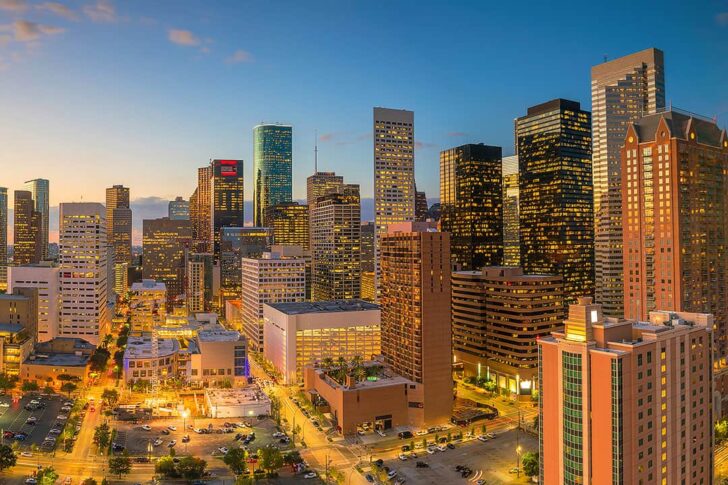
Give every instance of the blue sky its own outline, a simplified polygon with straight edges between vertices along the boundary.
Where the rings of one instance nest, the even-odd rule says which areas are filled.
[[[305,197],[305,177],[312,172],[314,131],[319,130],[320,169],[336,170],[351,182],[361,184],[363,196],[372,196],[371,108],[377,105],[415,110],[417,183],[431,197],[439,195],[438,153],[442,149],[472,141],[503,146],[505,155],[513,152],[513,120],[529,106],[557,97],[573,98],[589,109],[591,65],[652,46],[665,50],[667,98],[676,106],[728,121],[728,1],[680,1],[546,2],[308,1],[58,0],[0,0],[0,185],[18,189],[23,180],[42,176],[51,179],[51,204],[69,200],[103,200],[103,188],[119,182],[131,187],[133,198],[189,196],[195,185],[195,169],[215,157],[243,158],[247,175],[252,175],[252,127],[261,121],[290,123],[294,126],[294,198]],[[252,184],[247,180],[246,199],[252,199]]]

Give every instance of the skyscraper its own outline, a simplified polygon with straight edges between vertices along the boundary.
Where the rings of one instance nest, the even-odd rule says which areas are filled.
[[[211,190],[212,203],[211,208],[212,233],[210,238],[214,243],[213,247],[215,256],[219,259],[221,230],[222,227],[244,227],[244,191],[243,160],[211,160],[212,169]]]
[[[106,189],[106,211],[107,233],[108,243],[113,249],[113,260],[114,264],[121,263],[131,264],[132,224],[132,212],[130,208],[130,193],[129,188],[119,185],[115,185]]]
[[[39,237],[40,235],[41,260],[48,259],[49,229],[49,181],[46,179],[34,179],[25,182],[25,189],[31,192],[35,205],[34,210],[40,214],[40,228]]]
[[[359,298],[361,281],[360,253],[361,249],[361,213],[359,185],[345,184],[336,192],[317,198],[310,215],[312,232],[312,297],[313,301]]]
[[[653,113],[665,107],[665,87],[663,53],[657,49],[652,48],[594,66],[591,71],[593,139],[593,158],[595,245],[595,302],[602,304],[605,315],[620,316],[624,313],[623,300],[622,235],[621,159],[620,152],[629,124],[645,115]]]
[[[183,197],[179,196],[174,199],[176,200],[169,201],[168,208],[168,217],[172,220],[190,220],[190,201],[185,200]]]
[[[36,264],[42,260],[42,241],[41,237],[42,223],[42,215],[35,210],[35,204],[30,191],[22,190],[16,190],[14,193],[14,227],[13,264],[17,266],[31,264]]]
[[[520,266],[520,260],[519,217],[519,197],[518,156],[503,157],[503,242],[504,260],[503,264],[507,266]]]
[[[274,243],[277,245],[287,245],[300,246],[303,250],[308,250],[310,242],[309,211],[309,206],[300,204],[297,202],[290,202],[271,206],[266,209],[266,220],[273,233]]]
[[[379,236],[387,231],[387,226],[394,223],[413,221],[415,217],[414,140],[414,112],[410,111],[375,107],[373,111],[374,174],[375,242],[375,255],[378,254]],[[375,267],[375,281],[378,281],[379,267]],[[375,265],[378,265],[379,258],[375,256]]]
[[[600,305],[593,304],[590,297],[581,297],[577,304],[570,306],[564,330],[539,340],[539,439],[540,483],[578,485],[712,483],[713,479],[713,396],[711,315],[668,311],[650,312],[649,321],[639,322],[603,317]]]
[[[60,271],[59,291],[61,296],[58,327],[58,337],[74,337],[84,339],[95,345],[100,343],[109,330],[110,320],[107,303],[108,287],[107,255],[108,249],[105,214],[105,206],[99,203],[60,203],[59,261]]]
[[[262,124],[254,127],[254,225],[260,227],[267,226],[265,215],[266,207],[292,201],[292,126],[272,124]]]
[[[450,295],[451,287],[449,233],[438,232],[434,223],[409,222],[389,225],[387,233],[381,235],[380,243],[381,271],[380,292],[382,347],[382,354],[394,372],[416,383],[407,389],[412,427],[449,421],[452,413],[453,399]]]
[[[375,276],[374,249],[375,226],[372,221],[368,221],[361,224],[361,259],[360,263],[361,271],[361,298],[368,301],[376,301]]]
[[[589,112],[581,110],[579,102],[556,99],[528,109],[527,115],[516,120],[516,134],[519,165],[519,224],[521,255],[521,265],[527,274],[558,274],[563,276],[565,303],[571,303],[579,296],[591,296],[594,291],[594,259],[592,181],[591,166],[591,124]]]
[[[212,252],[213,248],[212,239],[213,232],[211,223],[212,207],[211,208],[212,200],[211,190],[212,182],[212,166],[209,165],[204,167],[198,168],[198,185],[190,199],[190,217],[192,232],[194,250],[197,252]]]
[[[263,252],[268,251],[273,243],[273,233],[270,228],[248,227],[222,227],[221,232],[220,273],[220,289],[223,302],[220,307],[225,307],[225,302],[231,300],[240,298],[242,286],[241,262],[243,258],[257,258],[262,256]]]
[[[469,144],[442,151],[440,155],[440,181],[441,227],[444,232],[450,233],[451,261],[455,268],[461,270],[471,270],[503,264],[503,208],[502,185],[502,148],[480,144]]]
[[[424,222],[427,218],[428,206],[426,194],[424,191],[415,191],[415,220],[420,222]]]
[[[165,284],[167,292],[168,309],[172,307],[176,298],[184,293],[185,252],[192,245],[192,234],[191,221],[179,220],[171,220],[167,218],[143,220],[143,244],[142,275],[143,279],[154,280]]]
[[[8,255],[7,226],[8,228],[8,209],[7,188],[3,187],[0,187],[0,290],[6,290],[8,281],[7,277]]]
[[[728,348],[728,250],[728,175],[725,168],[728,164],[728,136],[713,121],[688,113],[671,110],[645,116],[629,126],[622,152],[622,207],[624,247],[624,301],[626,317],[644,319],[652,310],[668,310],[711,313],[715,318],[715,345],[718,357],[724,365]]]
[[[214,295],[214,256],[210,253],[186,253],[186,288],[185,293],[188,313],[193,314],[212,311]]]
[[[311,208],[318,198],[323,196],[335,189],[339,188],[344,184],[343,176],[338,176],[333,172],[316,172],[307,178],[307,203]]]

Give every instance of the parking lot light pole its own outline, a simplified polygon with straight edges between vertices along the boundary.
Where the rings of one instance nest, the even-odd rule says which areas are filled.
[[[522,449],[522,448],[519,444],[516,448],[516,468],[517,478],[520,478],[520,457]]]
[[[183,418],[183,440],[184,438],[184,433],[187,433],[186,422],[187,417],[189,416],[190,412],[188,409],[184,409],[181,413]],[[187,441],[185,441],[185,453],[187,453]]]

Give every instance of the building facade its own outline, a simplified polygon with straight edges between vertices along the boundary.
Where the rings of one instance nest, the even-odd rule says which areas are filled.
[[[558,274],[563,276],[565,303],[573,302],[577,296],[591,296],[594,291],[594,239],[591,161],[591,129],[590,112],[581,110],[579,102],[556,99],[528,109],[527,115],[516,120],[517,151],[519,163],[519,221],[521,266],[527,274]]]
[[[7,188],[4,187],[0,187],[0,290],[7,290],[8,274],[8,241],[7,237],[8,219],[8,203]]]
[[[242,291],[242,282],[241,263],[243,258],[260,258],[264,252],[269,251],[273,241],[273,232],[271,228],[249,227],[223,227],[221,235],[220,271],[220,291],[223,302],[233,299],[239,299]]]
[[[106,189],[106,215],[108,242],[112,249],[113,263],[125,263],[130,264],[132,259],[131,253],[132,239],[132,212],[130,208],[130,193],[129,188],[119,185],[115,185]]]
[[[520,266],[520,261],[519,212],[519,199],[518,156],[503,157],[503,264],[506,266]]]
[[[272,124],[263,124],[255,127],[253,131],[254,139],[254,219],[254,225],[260,227],[267,227],[266,209],[271,206],[292,201],[292,126]]]
[[[132,284],[130,294],[129,308],[130,314],[131,332],[136,335],[152,332],[155,328],[164,324],[166,320],[166,288],[163,282],[157,282],[153,280],[146,279]]]
[[[48,250],[49,242],[49,180],[45,179],[34,179],[25,182],[24,189],[31,192],[31,196],[35,204],[34,210],[40,214],[40,229],[39,233],[41,252],[40,260],[46,260],[49,256]]]
[[[42,259],[42,246],[41,231],[42,217],[40,213],[35,210],[35,203],[32,197],[32,192],[25,190],[16,190],[14,193],[14,233],[13,256],[13,263],[15,266],[39,263]]]
[[[564,330],[539,340],[539,434],[540,483],[573,485],[634,484],[713,483],[712,345],[712,315],[663,311],[650,313],[647,323],[603,317],[600,305],[593,304],[590,297],[583,297],[570,307]]]
[[[623,299],[622,222],[622,189],[621,150],[629,124],[645,115],[654,113],[665,106],[664,54],[658,49],[652,48],[594,66],[591,70],[594,202],[595,240],[595,302],[602,304],[604,313],[609,316],[620,316],[624,314]]]
[[[190,220],[190,201],[185,200],[183,197],[179,196],[174,199],[176,200],[169,201],[168,206],[168,215],[169,219],[174,220]]]
[[[210,238],[213,242],[213,252],[218,259],[220,252],[221,228],[226,227],[244,227],[244,165],[243,160],[216,160],[211,161],[212,176],[211,181],[211,234]]]
[[[415,410],[411,414],[412,425],[419,426],[430,423],[450,421],[453,404],[451,315],[450,303],[451,291],[450,252],[449,234],[437,231],[435,223],[410,223],[390,224],[387,233],[380,236],[381,273],[380,292],[382,347],[382,355],[395,373],[417,384],[408,390],[409,406]]]
[[[37,332],[34,339],[38,342],[43,342],[51,340],[57,337],[59,333],[59,315],[61,299],[60,290],[60,270],[58,265],[49,261],[45,261],[37,265],[19,266],[9,268],[8,279],[8,292],[12,292],[19,288],[36,288],[38,301],[37,306],[38,313],[37,320]]]
[[[211,312],[217,304],[214,300],[215,288],[214,278],[215,274],[214,255],[210,253],[192,253],[186,252],[186,274],[185,291],[187,310],[190,314],[206,312]]]
[[[502,148],[480,144],[467,144],[440,152],[440,180],[441,226],[442,231],[450,233],[451,243],[451,260],[453,267],[459,270],[471,270],[503,264],[503,208],[502,185]]]
[[[174,300],[184,293],[185,252],[192,244],[192,232],[191,221],[179,220],[171,220],[167,218],[143,220],[143,244],[142,275],[143,279],[148,279],[163,283],[167,290],[167,298],[168,306],[174,306]]]
[[[212,252],[213,248],[212,234],[213,235],[211,216],[212,218],[212,165],[198,168],[198,182],[197,187],[190,198],[190,217],[194,251],[199,252]]]
[[[305,250],[309,250],[310,238],[309,229],[309,206],[300,204],[297,202],[290,202],[269,206],[266,210],[266,219],[268,226],[273,230],[273,240],[276,245],[286,245],[299,246]]]

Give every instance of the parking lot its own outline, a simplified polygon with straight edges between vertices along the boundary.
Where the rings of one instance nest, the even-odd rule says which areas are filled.
[[[417,458],[410,458],[406,461],[402,461],[397,458],[385,460],[384,465],[397,472],[397,478],[404,478],[406,483],[419,484],[437,484],[476,483],[480,480],[489,485],[513,483],[528,483],[529,479],[522,474],[517,478],[516,473],[509,473],[516,465],[517,458],[516,449],[520,445],[522,453],[538,450],[538,438],[520,431],[516,443],[516,429],[498,434],[497,438],[484,443],[476,440],[456,445],[455,449],[429,454],[423,449],[416,449]],[[455,467],[459,465],[463,465],[472,469],[472,474],[464,479]],[[427,467],[418,468],[415,463],[419,461],[426,463]]]
[[[30,448],[34,445],[47,450],[53,447],[42,445],[52,429],[60,430],[49,435],[58,436],[65,425],[65,419],[56,419],[60,416],[68,416],[68,412],[60,411],[68,399],[59,395],[42,396],[27,394],[18,402],[12,402],[11,396],[0,396],[0,428],[3,432],[2,441],[6,444],[16,440],[22,448]],[[41,403],[37,409],[29,410],[25,408],[34,399]],[[29,424],[28,418],[36,418],[35,424]],[[23,439],[17,439],[18,432],[26,437]],[[11,438],[10,433],[16,434]]]
[[[175,442],[174,448],[177,455],[189,454],[195,456],[223,456],[221,448],[227,448],[244,446],[243,440],[235,437],[255,433],[255,438],[247,445],[249,450],[253,451],[273,443],[283,451],[293,449],[291,444],[280,443],[280,439],[272,436],[277,430],[274,422],[269,419],[244,419],[240,418],[212,419],[203,418],[186,420],[187,429],[184,429],[184,420],[180,418],[157,418],[138,424],[117,422],[113,424],[117,429],[117,437],[115,442],[124,446],[130,455],[148,456],[150,448],[152,457],[168,456],[171,442]],[[182,442],[185,435],[189,436],[189,443]],[[253,426],[239,426],[244,422]],[[210,431],[203,433],[195,432],[195,429],[202,431]],[[142,426],[147,426],[152,429],[147,430]],[[232,426],[225,427],[226,422]]]

